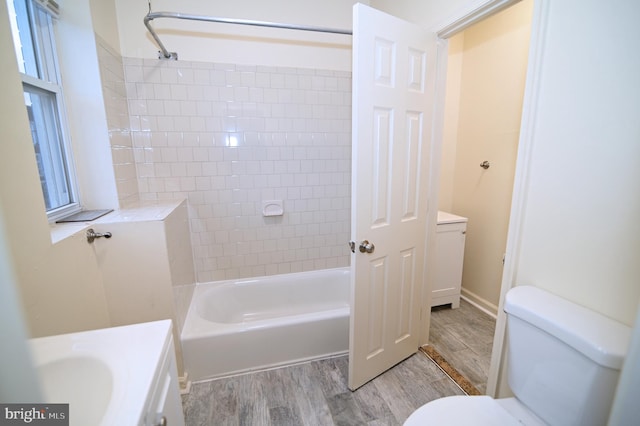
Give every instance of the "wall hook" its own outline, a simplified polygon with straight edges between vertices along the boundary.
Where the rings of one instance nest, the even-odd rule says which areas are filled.
[[[486,161],[486,160],[481,163],[480,162],[480,167],[481,167],[486,170],[487,169],[491,166],[490,165],[489,161]]]
[[[101,238],[103,237],[108,239],[112,237],[112,236],[111,232],[100,233],[96,232],[92,228],[87,230],[86,235],[88,244],[89,243],[93,243],[93,241],[97,238]]]

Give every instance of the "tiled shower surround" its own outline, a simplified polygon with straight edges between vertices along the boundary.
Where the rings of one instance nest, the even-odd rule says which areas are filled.
[[[351,155],[351,74],[339,71],[123,58],[131,135],[140,200],[188,198],[191,233],[198,282],[347,266],[349,262]],[[284,216],[262,217],[262,202],[269,200],[284,200]]]
[[[129,115],[122,57],[109,46],[103,39],[96,35],[96,42],[99,61],[102,87],[115,177],[119,203],[123,206],[130,204],[139,200],[139,193],[135,160],[130,130]]]

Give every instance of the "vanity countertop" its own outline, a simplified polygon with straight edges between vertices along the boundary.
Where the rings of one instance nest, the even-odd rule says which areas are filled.
[[[469,220],[465,217],[459,216],[454,214],[442,211],[438,211],[437,221],[437,225],[438,224],[457,223],[466,222]]]
[[[68,403],[70,425],[137,425],[143,422],[149,393],[164,355],[171,344],[171,320],[157,321],[32,339],[29,341],[34,363],[38,371],[46,403]]]

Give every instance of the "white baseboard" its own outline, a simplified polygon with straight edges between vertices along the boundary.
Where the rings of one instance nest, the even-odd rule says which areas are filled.
[[[485,299],[482,298],[474,293],[462,288],[461,291],[461,298],[471,304],[475,307],[489,315],[495,319],[497,319],[498,307]]]
[[[192,383],[188,378],[188,372],[185,372],[183,376],[178,377],[180,393],[181,395],[188,394],[190,391],[191,385]]]

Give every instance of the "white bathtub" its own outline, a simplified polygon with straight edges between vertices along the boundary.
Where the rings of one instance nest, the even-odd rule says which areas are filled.
[[[350,271],[349,267],[299,273],[198,284],[195,289],[181,336],[185,368],[191,381],[198,381],[284,365],[345,353],[348,349]]]

